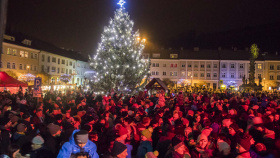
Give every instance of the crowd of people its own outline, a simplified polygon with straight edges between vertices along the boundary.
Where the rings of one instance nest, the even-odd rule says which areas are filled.
[[[280,98],[278,93],[262,92],[235,92],[227,91],[216,93],[207,91],[168,93],[161,90],[149,95],[145,92],[140,92],[136,95],[125,95],[113,93],[109,95],[97,95],[92,92],[73,92],[69,93],[47,92],[42,99],[33,98],[31,94],[25,93],[10,94],[6,92],[0,92],[0,157],[11,158],[29,157],[34,158],[50,158],[54,157],[63,158],[142,158],[217,158],[280,158]]]

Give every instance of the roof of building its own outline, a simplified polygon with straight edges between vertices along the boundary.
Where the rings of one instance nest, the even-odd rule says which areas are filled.
[[[196,50],[186,49],[188,50],[179,50],[165,49],[161,49],[147,50],[149,51],[144,50],[144,53],[146,53],[150,55],[151,59],[177,59],[182,59],[203,60],[249,60],[251,55],[249,50],[225,49],[216,50],[214,49],[201,49],[197,48]],[[260,54],[256,60],[260,61],[267,60],[280,60],[280,55],[264,54]],[[170,55],[173,54],[178,54],[178,58],[171,58]],[[153,54],[160,54],[160,56],[158,57],[153,57]]]
[[[168,87],[158,78],[153,78],[145,87],[145,89],[149,90],[152,89],[161,89],[168,90]]]
[[[14,37],[14,41],[12,40],[10,40],[4,39],[4,42],[30,48],[44,51],[55,54],[73,59],[82,61],[87,62],[88,60],[88,59],[81,55],[81,53],[70,50],[66,50],[58,47],[50,43],[34,38],[30,36],[25,35],[20,33],[8,34],[10,36]],[[31,45],[27,45],[21,42],[25,40],[25,39],[31,41]]]

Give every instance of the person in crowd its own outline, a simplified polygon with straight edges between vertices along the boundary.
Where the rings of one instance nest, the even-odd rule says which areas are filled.
[[[35,136],[32,140],[32,146],[31,144],[32,151],[30,153],[25,155],[25,156],[30,155],[30,158],[46,158],[55,157],[54,154],[44,147],[44,139],[40,136]]]
[[[88,132],[84,130],[74,130],[71,139],[67,142],[63,144],[62,148],[61,148],[57,157],[62,158],[68,158],[72,155],[73,156],[77,155],[76,156],[80,155],[87,156],[93,158],[99,158],[99,156],[97,152],[96,153],[97,147],[93,142],[89,141]]]
[[[20,152],[19,154],[20,150],[20,147],[16,144],[13,144],[9,145],[5,154],[0,155],[0,158],[20,158],[21,156]]]

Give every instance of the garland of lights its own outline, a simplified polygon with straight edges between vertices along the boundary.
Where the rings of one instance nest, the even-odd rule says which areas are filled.
[[[67,83],[71,81],[72,76],[68,74],[62,74],[59,79],[60,79],[60,81]]]
[[[97,51],[94,57],[90,59],[90,64],[96,73],[94,74],[93,79],[93,85],[95,90],[103,92],[108,92],[113,89],[117,92],[130,92],[136,90],[142,90],[141,88],[146,84],[148,79],[150,75],[150,59],[146,60],[142,58],[142,53],[145,46],[145,39],[141,39],[140,36],[139,31],[134,32],[133,29],[134,22],[130,18],[124,7],[125,1],[121,0],[119,2],[120,8],[116,10],[114,18],[109,21],[109,26],[105,27],[104,31],[101,35],[101,41],[98,45]]]
[[[30,81],[34,81],[35,77],[36,78],[33,74],[28,73],[26,74],[22,74],[17,78],[21,81],[30,82]]]

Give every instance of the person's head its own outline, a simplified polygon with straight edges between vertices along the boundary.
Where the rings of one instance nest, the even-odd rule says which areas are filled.
[[[275,114],[274,119],[275,121],[279,121],[279,114]]]
[[[14,158],[18,157],[19,154],[20,156],[19,150],[20,152],[20,147],[16,144],[10,144],[7,149],[7,154],[10,158]]]
[[[179,116],[178,112],[174,112],[173,115],[173,119],[176,120],[180,117]]]
[[[126,139],[128,135],[128,130],[124,127],[121,125],[117,128],[119,128],[118,131],[119,138],[117,139],[122,140],[126,140]]]
[[[37,109],[39,110],[36,110],[36,114],[38,117],[42,117],[43,115],[43,111],[41,109]]]
[[[151,139],[153,131],[153,129],[154,128],[150,127],[149,128],[144,130],[141,132],[142,136],[141,135],[141,140],[146,141]]]
[[[89,135],[87,131],[83,130],[79,130],[81,131],[76,132],[74,135],[75,142],[78,146],[82,148],[87,144],[89,136],[87,135]]]
[[[224,119],[222,122],[223,127],[229,128],[232,123],[231,119]]]
[[[197,142],[200,148],[205,149],[207,147],[208,143],[208,137],[204,134],[200,134],[197,139]]]
[[[201,118],[202,117],[198,114],[195,115],[195,120],[196,122],[200,122]]]
[[[184,143],[184,136],[180,135],[175,135],[177,136],[173,137],[172,142],[172,146],[175,152],[177,152],[179,154],[183,155],[186,150],[186,147]]]
[[[123,144],[117,141],[115,141],[113,145],[113,147],[111,151],[111,155],[114,157],[121,158],[126,158],[127,154],[128,156],[127,152],[127,148],[126,145]]]
[[[251,146],[251,141],[250,143],[251,137],[245,137],[237,140],[237,144],[236,148],[238,153],[248,152]]]
[[[61,133],[61,129],[60,126],[56,125],[57,124],[50,123],[47,127],[50,134],[54,137],[59,137]]]
[[[23,133],[27,131],[27,128],[25,124],[21,123],[17,125],[17,132],[19,132]]]
[[[32,146],[31,144],[32,150],[36,150],[42,148],[44,143],[44,139],[40,136],[37,136],[33,138],[32,141]]]

